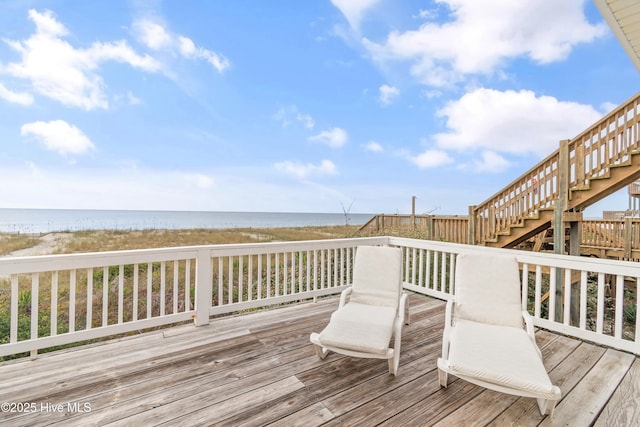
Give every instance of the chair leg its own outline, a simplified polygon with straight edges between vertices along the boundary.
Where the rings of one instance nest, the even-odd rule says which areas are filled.
[[[406,326],[410,324],[410,317],[409,304],[408,297],[405,304],[404,322]]]
[[[555,410],[556,401],[540,398],[537,399],[538,406],[540,411],[543,416],[548,414],[551,418],[553,416],[554,408]]]
[[[448,373],[442,369],[438,368],[438,373],[439,383],[441,387],[447,388],[448,384]]]
[[[329,352],[329,350],[323,347],[318,345],[314,345],[315,352],[319,359],[324,360],[328,354]]]
[[[388,359],[389,371],[390,375],[392,375],[396,376],[398,370],[399,364],[399,352],[394,349],[394,353],[393,357]]]

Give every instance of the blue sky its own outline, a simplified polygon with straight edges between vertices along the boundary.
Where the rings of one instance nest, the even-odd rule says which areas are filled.
[[[244,211],[338,212],[350,207],[352,213],[408,213],[415,195],[417,213],[466,214],[468,205],[480,203],[557,148],[559,140],[572,138],[639,90],[640,76],[590,0],[485,0],[399,1],[395,0],[237,1],[5,0],[0,3],[0,207]],[[622,191],[587,211],[596,217],[602,209],[626,209],[628,196]]]

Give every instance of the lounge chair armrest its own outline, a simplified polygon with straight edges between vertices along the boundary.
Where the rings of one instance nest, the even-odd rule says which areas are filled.
[[[535,333],[533,321],[533,317],[526,311],[523,311],[522,313],[525,324],[525,327],[527,334],[531,340],[540,358],[542,359],[542,354],[536,342],[535,337]]]
[[[455,302],[455,297],[451,297],[447,302],[446,304],[445,311],[445,328],[451,326],[452,326],[453,319],[453,315],[455,308],[456,300]]]
[[[442,347],[442,358],[446,360],[448,359],[449,349],[449,345],[452,322],[453,321],[452,316],[455,304],[455,298],[451,297],[447,302],[445,310],[445,325],[443,334]]]
[[[405,321],[405,317],[408,322],[408,312],[407,307],[408,301],[407,303],[408,294],[404,292],[403,292],[400,297],[399,305],[398,310],[398,320],[400,325],[402,325]]]
[[[352,286],[349,286],[341,292],[340,300],[339,304],[339,308],[343,307],[347,302],[348,297],[351,295],[352,291]]]
[[[531,337],[535,337],[535,332],[534,328],[533,319],[531,315],[526,311],[522,311],[523,321],[524,319],[527,334]]]

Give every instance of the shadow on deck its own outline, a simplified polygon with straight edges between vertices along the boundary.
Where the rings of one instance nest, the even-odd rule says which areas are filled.
[[[13,408],[22,413],[0,411],[0,425],[48,425],[58,423],[69,425],[191,425],[195,424],[301,426],[324,425],[528,425],[549,424],[552,420],[540,416],[534,399],[520,398],[487,390],[454,378],[446,390],[438,386],[436,359],[440,355],[445,302],[411,294],[411,324],[404,329],[399,374],[395,377],[389,375],[386,360],[350,358],[333,353],[323,361],[318,360],[309,341],[309,333],[322,330],[338,303],[337,298],[216,320],[209,325],[197,328],[187,325],[41,356],[35,361],[16,361],[0,364],[0,402],[14,402]],[[562,389],[563,397],[556,408],[552,425],[638,425],[640,421],[640,363],[635,356],[539,330],[536,336],[552,381]]]

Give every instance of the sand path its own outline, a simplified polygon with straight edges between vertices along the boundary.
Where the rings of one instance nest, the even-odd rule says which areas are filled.
[[[66,242],[73,237],[73,233],[58,232],[56,233],[49,233],[44,235],[39,238],[39,243],[32,247],[18,250],[10,253],[6,256],[14,257],[25,256],[29,256],[46,255],[54,253],[58,249],[62,248]]]

